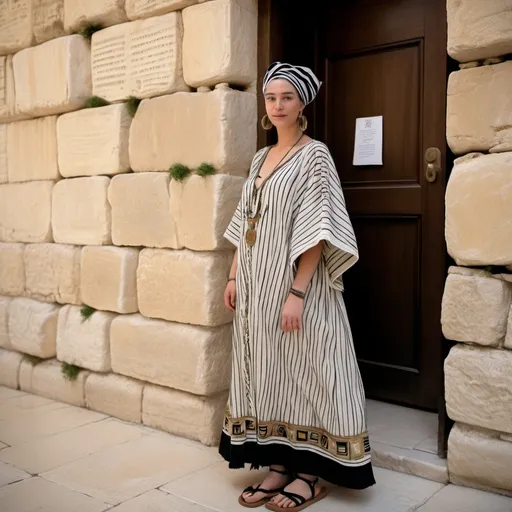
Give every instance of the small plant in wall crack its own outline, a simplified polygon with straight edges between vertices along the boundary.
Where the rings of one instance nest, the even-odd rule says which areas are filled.
[[[86,104],[86,108],[95,108],[102,107],[110,105],[110,102],[109,102],[105,99],[98,96],[93,96],[88,99]]]
[[[65,380],[70,381],[75,381],[79,374],[82,369],[80,367],[63,362],[61,366],[61,372]]]
[[[169,170],[171,178],[176,180],[178,181],[182,181],[188,176],[191,174],[191,170],[186,166],[182,164],[173,164],[175,165],[171,166]]]
[[[131,96],[127,99],[126,103],[126,107],[129,115],[133,118],[135,115],[140,104],[142,100],[133,96]]]
[[[216,174],[217,171],[213,165],[204,162],[202,163],[201,163],[196,172],[199,176],[204,177]]]
[[[92,315],[96,310],[96,309],[92,307],[87,305],[83,305],[80,311],[80,313],[82,318],[82,322],[90,318]]]
[[[82,36],[86,39],[90,40],[95,32],[97,32],[103,29],[104,28],[102,25],[98,24],[87,24],[80,28],[77,33]]]

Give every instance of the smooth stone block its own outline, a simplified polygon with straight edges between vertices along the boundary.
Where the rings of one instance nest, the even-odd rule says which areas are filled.
[[[7,183],[8,181],[8,173],[7,144],[7,133],[8,125],[0,124],[0,184]]]
[[[6,349],[10,349],[12,348],[9,337],[8,324],[8,309],[12,298],[8,297],[4,297],[0,296],[0,348]]]
[[[19,389],[19,382],[18,378],[20,365],[23,358],[23,355],[17,352],[8,350],[0,349],[0,385],[15,389]]]
[[[29,118],[29,116],[20,112],[16,105],[15,92],[14,72],[13,69],[13,55],[9,55],[5,56],[0,56],[0,123],[8,123]],[[2,182],[1,178],[2,174],[1,159],[0,161],[0,183]],[[0,140],[0,156],[2,152],[2,148],[1,139]]]
[[[24,294],[25,290],[25,279],[24,256],[25,245],[16,243],[0,243],[0,294],[10,296],[20,296]]]

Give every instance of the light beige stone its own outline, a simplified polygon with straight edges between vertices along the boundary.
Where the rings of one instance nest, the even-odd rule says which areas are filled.
[[[512,151],[512,91],[510,85],[512,81],[512,60],[492,66],[484,66],[472,69],[458,71],[451,74],[448,83],[447,118],[447,138],[449,146],[454,153],[459,155],[474,151],[486,151],[495,152]]]
[[[227,395],[223,393],[212,397],[203,397],[167,388],[151,385],[146,385],[144,390],[142,412],[143,423],[149,426],[161,429],[173,434],[196,440],[206,445],[212,446],[218,444],[222,427],[223,418],[227,401]]]
[[[8,327],[11,344],[13,349],[25,353],[44,359],[55,357],[56,353],[56,341],[58,313],[60,308],[56,305],[39,302],[32,299],[24,298],[15,298],[10,303],[8,312],[9,318]]]
[[[450,434],[448,444],[448,464],[451,481],[455,484],[499,489],[508,491],[512,491],[512,474],[510,470],[512,466],[512,444],[502,440],[496,434],[456,423]]]
[[[60,37],[66,34],[64,27],[64,0],[33,0],[33,29],[36,42],[40,44],[52,39]]]
[[[212,250],[230,248],[230,244],[223,236],[240,199],[244,178],[225,175],[217,175],[204,177],[193,175],[182,182],[172,180],[170,184],[170,210],[177,227],[179,240],[182,245],[193,250]]]
[[[451,340],[497,347],[503,343],[505,337],[508,315],[510,310],[512,297],[512,285],[505,281],[495,278],[490,274],[481,277],[476,270],[477,275],[465,276],[454,274],[449,274],[447,279],[442,302],[442,315],[441,319],[444,337]]]
[[[507,324],[507,330],[504,345],[505,348],[512,350],[512,307],[509,312]]]
[[[512,153],[488,155],[473,154],[457,159],[449,180],[446,193],[446,227],[445,231],[448,251],[459,266],[508,265],[512,264]]]
[[[57,159],[57,143],[56,130],[57,116],[49,116],[41,118],[10,123],[7,127],[7,157],[9,182],[20,182],[40,180],[56,180],[60,178]]]
[[[110,101],[122,100],[132,96],[143,98],[180,91],[189,90],[183,81],[182,62],[182,22],[180,13],[170,13],[165,15],[115,26],[96,32],[92,38],[92,69],[93,93]]]
[[[12,299],[9,297],[4,297],[0,296],[0,348],[8,349],[12,348],[9,337],[8,326],[8,311],[9,305]]]
[[[0,385],[9,387],[17,390],[19,386],[18,373],[19,375],[19,368],[23,357],[20,353],[8,350],[0,349]]]
[[[4,55],[9,53],[13,53],[23,48],[29,47],[34,42],[32,23],[32,0],[0,0],[0,55]]]
[[[29,116],[20,112],[16,107],[14,75],[12,60],[13,62],[13,58],[12,54],[7,56],[0,56],[0,124],[16,121],[29,118]],[[2,173],[0,164],[0,183]],[[2,150],[0,141],[0,155]]]
[[[451,419],[472,425],[512,434],[512,374],[510,370],[512,363],[512,352],[505,350],[498,350],[465,345],[456,345],[451,350],[444,363],[445,375],[445,392],[447,412]]]
[[[85,26],[90,25],[99,25],[106,27],[127,21],[127,17],[124,8],[125,0],[64,0],[64,23],[66,31],[73,32],[79,30]]]
[[[178,248],[180,247],[177,237],[175,223],[171,216],[169,204],[169,175],[165,173],[141,173],[115,176],[112,180],[108,192],[108,197],[112,210],[112,240],[115,245]]]
[[[52,200],[52,224],[55,242],[82,245],[99,245],[111,243],[111,211],[107,196],[110,178],[103,176],[93,176],[95,177],[77,178],[62,180],[55,185]]]
[[[120,313],[133,313],[138,311],[136,278],[139,250],[130,248],[110,247],[91,247],[83,247],[82,255],[81,276],[81,295],[83,302],[96,309],[112,311]]]
[[[257,24],[258,16],[256,2],[236,0],[216,0],[187,8],[183,12],[184,29],[183,52],[183,67],[185,82],[192,87],[207,86],[212,86],[223,82],[238,85],[248,85],[257,78]]]
[[[143,316],[196,325],[215,326],[230,323],[233,314],[224,306],[223,295],[226,279],[232,259],[231,252],[202,253],[185,250],[177,251],[161,249],[144,249],[140,252],[137,282],[139,309]]]
[[[24,256],[26,286],[26,295],[35,299],[48,302],[57,302],[63,304],[81,304],[80,297],[80,270],[81,248],[76,246],[59,244],[28,244],[25,249]]]
[[[40,116],[63,113],[78,109],[84,106],[86,101],[91,95],[92,86],[91,78],[90,50],[88,40],[77,34],[51,40],[38,46],[20,51],[13,58],[14,75],[16,84],[25,84],[16,88],[16,106],[22,112],[36,116]]]
[[[504,55],[512,52],[512,34],[510,28],[512,24],[512,4],[510,0],[459,0],[447,0],[448,26],[448,52],[451,57],[461,62],[477,60]]]
[[[252,94],[228,89],[218,89],[212,92],[196,93],[181,93],[145,100],[140,105],[131,127],[129,145],[131,168],[136,171],[162,171],[177,163],[196,168],[203,162],[211,163],[218,172],[246,176],[256,149],[256,96]]]
[[[174,11],[183,9],[198,2],[198,0],[126,0],[126,12],[129,19],[132,20],[154,16],[162,15]]]
[[[231,366],[231,326],[227,325],[219,328],[207,328],[149,319],[137,314],[118,316],[111,325],[111,351],[113,371],[127,376],[200,395],[211,395],[228,389]]]
[[[20,365],[19,372],[19,389],[27,392],[28,393],[32,393],[32,376],[34,367],[37,363],[27,358],[23,358]]]
[[[0,184],[8,182],[8,169],[7,162],[8,164],[7,155],[7,133],[8,125],[0,124]]]
[[[117,104],[104,107],[87,109],[76,112],[65,114],[59,117],[57,124],[58,156],[60,173],[65,177],[71,177],[119,174],[130,170],[128,147],[129,131],[132,119],[128,113],[125,104]]]
[[[0,243],[0,294],[11,296],[19,296],[24,294],[25,288],[24,250],[26,245],[15,243]]]
[[[133,379],[111,373],[107,374],[91,374],[87,379],[85,385],[86,406],[90,409],[110,415],[129,422],[141,423],[142,419],[142,403],[143,383]]]
[[[82,318],[80,307],[68,305],[61,308],[59,313],[57,335],[57,357],[59,361],[91,370],[101,372],[107,372],[111,370],[110,342],[110,327],[115,314],[96,310],[87,320]]]

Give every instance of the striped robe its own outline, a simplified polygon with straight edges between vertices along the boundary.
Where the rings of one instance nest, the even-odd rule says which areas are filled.
[[[269,178],[267,183],[256,195],[262,194],[262,216],[257,225],[257,240],[252,248],[245,243],[247,218],[255,209],[255,204],[250,205],[255,180],[269,148],[265,148],[256,154],[238,206],[224,236],[238,248],[236,313],[233,324],[233,358],[230,394],[219,451],[234,469],[249,463],[254,467],[282,464],[295,471],[314,474],[339,485],[362,489],[374,483],[365,415],[365,398],[342,294],[342,276],[358,259],[357,245],[334,163],[327,147],[319,141],[311,141],[296,152]],[[299,256],[322,240],[324,244],[323,253],[306,293],[301,331],[286,333],[281,331],[281,314],[296,272]]]

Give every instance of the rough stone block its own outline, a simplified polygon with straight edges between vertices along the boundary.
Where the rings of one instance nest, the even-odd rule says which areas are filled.
[[[184,32],[183,49],[183,67],[185,82],[192,87],[211,86],[224,82],[239,85],[248,85],[257,78],[257,3],[249,0],[219,0],[189,7],[183,11]]]
[[[512,151],[512,90],[510,86],[512,82],[512,60],[492,66],[484,66],[455,72],[450,75],[448,85],[447,118],[447,140],[452,151],[456,154],[464,154],[473,151],[486,151],[495,152]]]
[[[444,336],[450,340],[465,342],[497,347],[503,343],[505,336],[507,324],[507,318],[510,310],[512,297],[512,284],[496,278],[484,271],[475,270],[452,267],[449,271],[442,302],[442,325]]]
[[[95,177],[78,178],[62,180],[55,185],[52,200],[52,223],[55,242],[81,245],[99,245],[111,243],[111,212],[107,197],[110,178],[102,176],[93,176]]]
[[[4,297],[0,296],[0,348],[6,349],[10,349],[12,348],[9,337],[8,324],[8,310],[10,303],[12,299],[8,297]]]
[[[86,109],[76,112],[65,114],[59,117],[57,124],[58,156],[60,173],[65,177],[71,177],[119,174],[130,170],[128,147],[129,131],[132,119],[128,113],[125,104],[118,104],[99,108]]]
[[[128,19],[124,10],[124,6],[125,0],[64,0],[64,26],[67,31],[72,32],[79,30],[85,26],[94,24],[106,27],[124,22]]]
[[[176,232],[176,227],[170,212],[169,199],[169,173],[141,173],[115,176],[112,180],[108,192],[108,197],[112,210],[112,240],[115,245],[180,248]]]
[[[448,465],[451,482],[460,485],[480,488],[512,491],[512,473],[510,469],[512,465],[512,443],[499,439],[498,434],[456,423],[450,433],[448,444]]]
[[[120,313],[133,313],[138,311],[137,296],[137,270],[139,249],[112,247],[99,247],[89,246],[82,249],[81,279],[81,296],[84,303],[97,309],[112,311]]]
[[[8,126],[4,124],[0,124],[0,184],[8,182],[7,151],[7,130]]]
[[[512,4],[507,0],[447,0],[448,26],[448,52],[451,57],[461,62],[466,62],[504,55],[512,52],[512,33],[510,29],[512,25]]]
[[[510,369],[512,365],[512,352],[505,350],[500,350],[463,345],[453,347],[445,361],[445,380],[447,412],[451,419],[472,425],[512,434],[512,373]]]
[[[228,389],[231,365],[231,325],[210,329],[200,327],[149,319],[138,314],[117,317],[112,324],[111,333],[111,351],[113,371],[127,376],[200,395],[211,395]]]
[[[58,360],[87,369],[100,372],[107,372],[111,370],[110,342],[110,327],[115,314],[96,310],[87,320],[82,318],[80,307],[68,305],[61,308],[58,321],[57,340],[57,356]]]
[[[129,19],[133,20],[141,18],[146,18],[152,16],[156,16],[183,9],[198,2],[198,0],[126,0],[126,12]]]
[[[194,250],[212,250],[230,248],[230,244],[223,236],[240,199],[244,178],[225,175],[219,175],[204,177],[193,175],[182,182],[172,180],[170,184],[170,208],[171,214],[176,223],[180,243],[187,248]]]
[[[512,350],[512,307],[509,313],[507,324],[507,329],[504,346],[506,348]]]
[[[10,123],[7,127],[7,151],[8,173],[9,182],[20,182],[40,180],[56,180],[60,178],[57,159],[57,143],[56,130],[57,116],[50,116],[41,118]]]
[[[33,34],[32,17],[32,0],[0,0],[0,55],[4,55],[9,53],[13,53],[23,48],[26,48],[32,45],[34,40]]]
[[[446,239],[449,253],[459,266],[511,265],[512,261],[512,192],[510,185],[512,174],[512,152],[488,155],[473,154],[457,159],[449,180],[446,193]]]
[[[80,268],[81,248],[76,246],[59,244],[28,244],[25,249],[24,255],[25,271],[25,286],[27,296],[39,300],[49,302],[57,302],[63,304],[81,304],[80,297]]]
[[[202,162],[209,162],[220,172],[242,176],[246,176],[256,149],[256,98],[254,94],[220,88],[214,91],[199,93],[181,93],[145,100],[140,105],[131,127],[129,146],[131,168],[136,171],[163,171],[177,162],[196,169]]]
[[[233,314],[223,305],[223,295],[226,279],[232,259],[231,252],[202,253],[185,250],[177,251],[161,249],[144,249],[140,252],[137,282],[139,309],[143,316],[196,325],[215,326],[230,323]]]
[[[65,35],[64,22],[64,0],[33,0],[33,28],[36,41],[39,44]]]
[[[15,389],[19,389],[19,370],[23,356],[21,353],[0,349],[0,385],[9,387]]]
[[[28,48],[17,53],[13,59],[14,76],[16,84],[25,84],[20,88],[16,88],[16,106],[22,112],[36,116],[42,116],[67,112],[78,109],[84,106],[86,101],[91,95],[92,86],[91,78],[90,50],[88,40],[77,34],[54,39],[33,48]]]
[[[0,243],[0,294],[11,296],[19,296],[24,294],[25,287],[24,251],[25,249],[25,244],[9,243]]]
[[[142,411],[143,423],[149,426],[164,430],[172,434],[200,441],[202,443],[210,446],[218,444],[227,401],[227,394],[222,394],[210,397],[202,397],[175,390],[152,385],[148,385],[144,388]]]
[[[183,80],[182,63],[182,22],[180,13],[172,13],[162,16],[128,23],[108,28],[95,33],[92,38],[92,77],[94,94],[110,101],[122,100],[132,96],[144,98],[188,89]]]
[[[90,409],[110,415],[129,422],[141,423],[142,419],[142,403],[143,383],[126,377],[110,373],[111,374],[90,374],[86,381],[85,388],[86,406]]]
[[[13,349],[44,359],[55,357],[56,351],[57,320],[60,307],[53,305],[26,298],[15,298],[10,302],[8,313],[8,327],[11,344]]]
[[[7,56],[0,56],[0,123],[7,123],[28,118],[28,115],[20,113],[16,106],[15,95],[15,90],[14,75],[12,63],[13,55],[9,55]],[[0,164],[0,183],[2,174],[1,167],[1,161]],[[0,156],[2,151],[2,145],[0,141]]]

